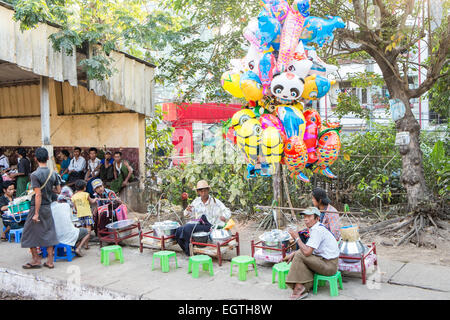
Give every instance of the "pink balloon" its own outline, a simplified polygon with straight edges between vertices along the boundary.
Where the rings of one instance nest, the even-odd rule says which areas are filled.
[[[259,120],[261,124],[261,126],[263,130],[269,127],[273,127],[278,130],[282,139],[283,143],[287,140],[287,138],[284,127],[280,119],[277,117],[271,114],[264,114],[260,116]]]
[[[289,8],[288,15],[284,23],[282,31],[281,38],[279,54],[277,64],[277,69],[280,71],[284,71],[287,65],[292,59],[299,41],[300,36],[302,31],[305,18],[300,12],[292,10],[292,8]]]

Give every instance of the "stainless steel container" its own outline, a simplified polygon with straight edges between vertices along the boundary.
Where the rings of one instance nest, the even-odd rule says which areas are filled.
[[[162,237],[163,234],[165,237],[170,236],[175,234],[176,230],[179,226],[179,223],[175,221],[171,221],[167,220],[168,221],[158,222],[151,226],[154,231],[154,236],[157,237]]]
[[[203,232],[196,232],[192,234],[192,241],[194,242],[207,243],[210,235],[210,232],[206,232],[202,231]]]
[[[131,226],[131,225],[135,223],[135,221],[131,219],[126,219],[128,220],[123,220],[114,222],[107,225],[106,226],[107,230],[110,232],[116,231],[119,232],[119,237],[124,237],[129,235],[132,233],[132,229],[128,230],[124,232],[120,232],[120,231],[125,229]]]
[[[222,229],[214,229],[213,231],[212,229],[210,236],[211,242],[216,244],[218,243],[222,243],[230,239],[232,236],[230,232],[230,231]]]
[[[262,249],[262,253],[269,255],[280,255],[283,253],[280,251],[274,250],[272,249],[277,249],[281,250],[284,243],[286,249],[289,244],[289,239],[283,239],[272,241],[266,241],[264,234],[259,237],[259,238],[262,242],[261,241],[261,246],[268,247],[268,249]]]
[[[368,249],[369,248],[365,245],[359,240],[357,241],[341,241],[339,245],[340,253],[341,254],[349,257],[353,257],[358,258],[365,253]],[[353,259],[343,259],[344,262],[349,263],[356,263],[361,261],[354,259]]]

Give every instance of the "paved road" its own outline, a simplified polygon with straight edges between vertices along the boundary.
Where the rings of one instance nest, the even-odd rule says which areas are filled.
[[[123,248],[125,264],[113,263],[109,266],[100,265],[100,251],[98,245],[92,244],[84,257],[75,259],[71,262],[57,261],[53,270],[45,268],[24,271],[20,266],[29,260],[29,251],[21,248],[19,244],[11,243],[0,243],[0,287],[6,287],[6,274],[16,271],[21,274],[30,275],[30,279],[37,279],[43,283],[42,279],[58,280],[62,283],[79,278],[81,284],[114,292],[123,293],[123,297],[142,299],[244,299],[279,300],[288,299],[291,291],[278,289],[277,285],[271,283],[271,264],[265,263],[258,264],[258,278],[250,271],[246,282],[238,281],[236,270],[231,278],[229,261],[225,261],[220,268],[214,259],[214,276],[210,277],[206,272],[201,274],[198,280],[187,274],[188,258],[177,252],[179,268],[175,270],[173,266],[169,273],[163,273],[159,270],[151,271],[153,249],[147,249],[141,254],[137,248],[128,246]],[[335,300],[396,299],[450,299],[450,268],[441,266],[389,261],[379,257],[379,271],[372,273],[367,285],[362,285],[361,279],[353,274],[345,274],[343,280],[344,289]],[[317,300],[330,299],[328,288],[320,288],[318,295],[308,297]],[[35,298],[56,298],[58,293],[40,290]],[[36,291],[23,282],[15,287],[22,292]],[[74,293],[73,299],[81,298]],[[35,281],[34,285],[41,286]]]

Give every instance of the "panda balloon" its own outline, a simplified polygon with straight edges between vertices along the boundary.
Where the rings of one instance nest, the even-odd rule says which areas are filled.
[[[300,98],[302,94],[304,86],[304,81],[292,72],[282,72],[284,73],[274,75],[271,84],[270,88],[272,93],[276,98],[280,102],[285,104],[287,103],[291,103]]]

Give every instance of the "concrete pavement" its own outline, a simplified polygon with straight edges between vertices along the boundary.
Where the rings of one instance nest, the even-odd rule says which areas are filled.
[[[177,252],[179,268],[175,270],[172,261],[170,273],[162,273],[159,268],[151,272],[153,249],[145,249],[142,255],[137,247],[123,246],[124,264],[112,262],[110,266],[100,265],[100,250],[98,245],[91,244],[90,249],[84,252],[85,256],[81,258],[74,258],[73,262],[57,261],[53,270],[45,268],[29,270],[21,269],[22,264],[28,262],[30,257],[28,250],[15,243],[0,243],[0,287],[5,290],[18,291],[25,295],[30,295],[39,299],[191,299],[197,300],[206,299],[287,300],[292,290],[282,290],[272,283],[271,263],[258,263],[258,278],[249,270],[247,281],[239,282],[236,269],[230,278],[230,262],[225,260],[220,268],[214,258],[214,276],[210,277],[206,272],[200,274],[200,279],[193,279],[191,275],[187,274],[188,258],[181,253]],[[360,276],[344,273],[343,282],[344,288],[337,297],[332,298],[338,300],[395,299],[450,299],[450,267],[390,261],[379,257],[379,271],[370,273],[367,284],[362,286]],[[308,299],[317,300],[330,299],[328,287],[320,287],[317,295],[311,295]],[[248,249],[243,244],[241,254],[248,254]],[[83,289],[73,288],[78,282]]]

